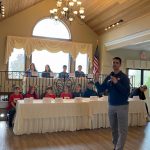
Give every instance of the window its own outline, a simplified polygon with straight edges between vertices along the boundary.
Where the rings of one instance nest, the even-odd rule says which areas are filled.
[[[148,86],[149,88],[150,86],[150,70],[144,70],[144,79],[143,84]]]
[[[41,51],[39,51],[35,50],[32,54],[32,63],[34,63],[36,67],[36,69],[40,72],[44,71],[45,69],[45,65],[48,64],[53,72],[56,73],[62,72],[63,65],[67,65],[67,72],[71,71],[69,70],[70,66],[69,61],[70,63],[69,58],[69,53],[65,53],[61,51],[57,53],[52,53],[45,50]]]
[[[141,70],[134,70],[134,69],[129,69],[129,71],[128,71],[128,75],[130,79],[132,79],[130,80],[130,83],[134,84],[132,86],[134,87],[139,87],[141,85]],[[130,78],[132,76],[133,78]],[[132,80],[132,81],[131,80]]]
[[[53,19],[47,18],[48,19],[44,19],[40,21],[36,24],[34,28],[33,33],[32,35],[35,36],[48,37],[52,38],[65,39],[71,39],[70,31],[69,30],[65,24],[58,20],[57,21]]]
[[[63,65],[67,65],[67,72],[69,72],[70,66],[70,58],[69,53],[65,53],[61,51],[57,53],[53,53],[49,52],[46,50],[39,51],[35,50],[32,54],[32,63],[35,63],[36,69],[40,72],[44,71],[45,70],[45,66],[46,64],[50,65],[51,70],[56,73],[62,72]],[[54,19],[47,18],[40,21],[35,25],[33,32],[33,36],[39,36],[52,38],[63,39],[71,39],[70,31],[69,30],[66,25],[62,22],[58,20],[59,21],[55,21]]]
[[[86,74],[88,73],[88,58],[87,54],[83,54],[79,53],[76,59],[75,70],[77,70],[79,65],[83,66],[82,67],[82,71]]]
[[[131,86],[135,87],[139,87],[141,85],[148,85],[146,86],[150,87],[150,70],[140,69],[128,69],[128,75],[130,79],[130,76],[133,76],[133,78],[131,78],[130,82],[134,84]]]
[[[22,79],[23,75],[23,74],[19,72],[24,71],[25,71],[25,53],[24,49],[18,49],[14,48],[12,53],[10,57],[9,56],[8,71],[9,71],[8,74],[8,78],[11,79]]]

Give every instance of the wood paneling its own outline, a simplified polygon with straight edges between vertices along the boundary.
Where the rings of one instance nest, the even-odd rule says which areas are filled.
[[[15,136],[12,131],[12,129],[7,128],[6,123],[4,122],[0,122],[0,150],[112,150],[113,148],[111,136],[111,132],[110,128],[106,129],[100,128],[102,129],[92,130],[85,130],[73,132],[59,132],[55,133],[35,134],[25,135],[19,136]],[[149,150],[150,146],[150,123],[145,127],[130,127],[129,130],[124,150]]]
[[[3,0],[3,4],[5,7],[5,16],[8,17],[13,15],[31,6],[32,6],[41,1],[44,1],[42,0]]]
[[[131,20],[144,15],[150,12],[150,0],[81,0],[83,3],[83,7],[85,7],[85,16],[86,14],[85,22],[89,27],[98,34],[101,34],[102,32],[106,32],[103,30],[110,25],[122,19],[124,20],[124,23],[131,21]],[[25,9],[39,2],[43,1],[45,0],[3,0],[6,10],[6,17],[8,17]]]
[[[101,34],[102,32],[106,32],[103,30],[110,25],[122,19],[124,20],[124,24],[126,22],[132,21],[131,20],[146,14],[150,12],[150,0],[119,0],[104,0],[106,1],[100,0],[92,0],[86,1],[88,0],[83,0],[83,6],[85,6],[86,12],[86,16],[85,20],[86,24],[90,26],[96,33]]]

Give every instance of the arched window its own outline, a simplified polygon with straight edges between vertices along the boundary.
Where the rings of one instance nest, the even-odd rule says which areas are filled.
[[[47,64],[51,66],[52,71],[58,73],[62,71],[62,67],[63,65],[67,65],[67,70],[69,73],[70,65],[70,58],[69,53],[64,53],[63,50],[61,52],[55,53],[51,53],[46,50],[40,51],[35,50],[32,54],[32,63],[34,63],[36,67],[39,72],[44,71],[45,65]],[[33,30],[33,36],[47,37],[52,38],[67,40],[71,39],[71,35],[69,30],[66,25],[62,22],[58,20],[58,21],[53,20],[53,19],[48,18],[40,21],[36,24]]]
[[[67,26],[62,22],[58,20],[57,21],[53,19],[47,18],[45,19],[44,19],[38,22],[35,26],[33,30],[33,34],[31,35],[35,36],[46,37],[52,38],[63,39],[67,39],[67,40],[71,39],[71,35],[69,30]]]

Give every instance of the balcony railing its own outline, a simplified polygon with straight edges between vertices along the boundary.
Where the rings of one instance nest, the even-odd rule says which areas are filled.
[[[39,77],[23,77],[25,76],[25,72],[17,71],[0,71],[0,100],[5,101],[9,100],[8,99],[9,94],[12,93],[14,85],[17,85],[22,88],[24,93],[26,93],[30,85],[31,86],[36,86],[38,94],[40,95],[45,92],[46,87],[48,86],[52,86],[56,94],[58,95],[62,92],[65,85],[67,85],[72,89],[70,90],[74,91],[76,84],[81,84],[82,88],[83,92],[84,91],[89,80],[90,81],[94,79],[85,77],[79,78],[65,78],[67,79],[61,78],[63,79],[57,78],[42,78],[41,75],[40,71],[39,73]],[[106,77],[108,75],[104,75],[102,73],[99,77],[99,82],[102,83]],[[134,85],[134,77],[131,76],[130,78],[131,86]]]

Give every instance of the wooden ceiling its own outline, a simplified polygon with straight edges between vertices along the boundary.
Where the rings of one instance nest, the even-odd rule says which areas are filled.
[[[85,16],[86,14],[85,22],[92,30],[98,34],[100,34],[107,31],[104,30],[105,28],[114,23],[120,21],[118,20],[123,19],[124,21],[122,24],[130,21],[145,14],[150,12],[150,0],[81,0],[83,3],[84,8],[85,6]],[[5,16],[7,17],[11,16],[33,5],[34,5],[44,0],[3,0],[3,4],[5,5],[5,11],[6,9]]]
[[[92,28],[97,34],[101,34],[103,32],[108,32],[104,30],[107,27],[122,19],[124,20],[124,23],[141,16],[149,12],[150,12],[150,0],[82,0],[83,2],[83,6],[85,7],[86,11],[86,16],[85,20],[86,24]]]
[[[15,14],[27,8],[32,6],[41,1],[43,0],[1,0],[3,5],[5,6],[5,18],[6,18]]]

